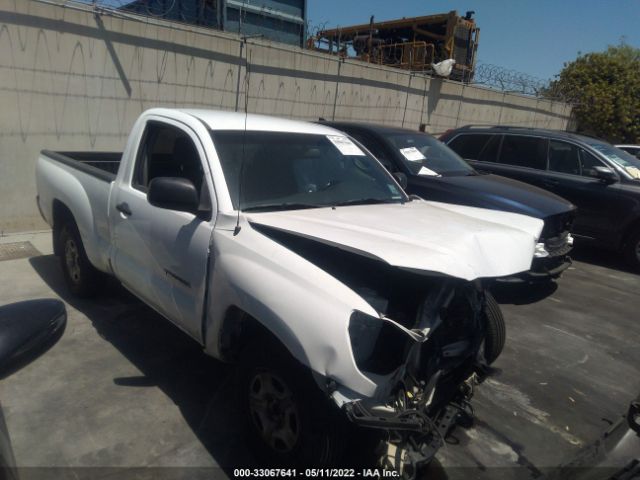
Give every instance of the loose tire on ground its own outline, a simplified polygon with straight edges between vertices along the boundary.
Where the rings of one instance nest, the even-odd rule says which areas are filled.
[[[239,392],[247,439],[261,466],[276,467],[283,466],[301,468],[331,466],[336,465],[345,449],[344,441],[347,421],[339,410],[330,403],[313,379],[310,372],[296,361],[283,347],[271,345],[267,342],[258,342],[244,350],[239,368],[240,377]]]
[[[486,302],[485,306],[486,332],[484,348],[484,353],[486,364],[491,365],[497,359],[503,350],[506,338],[506,328],[503,316],[499,305],[491,293],[487,291],[485,297]]]
[[[76,225],[73,222],[69,221],[60,227],[58,240],[61,250],[60,259],[63,272],[66,283],[70,291],[75,295],[79,297],[85,298],[93,296],[97,293],[103,282],[103,274],[93,267],[88,259],[82,243],[81,238]]]

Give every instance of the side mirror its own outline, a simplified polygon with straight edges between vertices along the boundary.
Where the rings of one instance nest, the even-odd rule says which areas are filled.
[[[64,305],[61,301],[52,299],[40,299],[14,303],[0,307],[0,378],[4,378],[34,360],[55,344],[62,334],[66,325],[66,310]]]
[[[408,184],[408,180],[407,175],[401,172],[395,172],[394,171],[393,176],[403,189],[406,189]]]
[[[171,210],[188,212],[194,214],[198,211],[199,203],[198,193],[193,183],[188,179],[176,177],[158,177],[151,180],[148,189],[147,198],[150,204],[159,208]]]
[[[592,168],[593,176],[599,179],[605,183],[613,183],[618,181],[618,176],[611,168],[603,166],[596,166]]]

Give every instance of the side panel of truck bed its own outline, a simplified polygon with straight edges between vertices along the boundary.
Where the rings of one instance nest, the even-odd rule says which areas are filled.
[[[79,230],[87,256],[93,265],[101,271],[111,272],[109,261],[110,243],[108,208],[112,182],[116,175],[98,167],[91,162],[76,160],[62,153],[43,151],[37,161],[36,174],[39,206],[43,216],[49,225],[54,227],[54,211],[66,208],[71,212]],[[96,161],[95,154],[92,154],[92,162]],[[115,162],[112,155],[110,161]]]

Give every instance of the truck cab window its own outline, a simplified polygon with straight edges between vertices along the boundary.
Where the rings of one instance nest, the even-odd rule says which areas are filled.
[[[137,189],[146,192],[149,184],[156,177],[176,177],[191,180],[200,194],[204,180],[204,172],[198,151],[191,138],[182,130],[174,127],[156,122],[150,122],[147,126],[140,148],[132,182],[132,186]]]

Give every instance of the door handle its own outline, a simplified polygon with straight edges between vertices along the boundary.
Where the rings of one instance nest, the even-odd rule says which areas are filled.
[[[558,186],[559,185],[559,181],[555,180],[545,180],[541,182],[544,185],[550,187]]]
[[[123,202],[116,205],[116,209],[126,216],[131,216],[132,212],[126,202]]]

